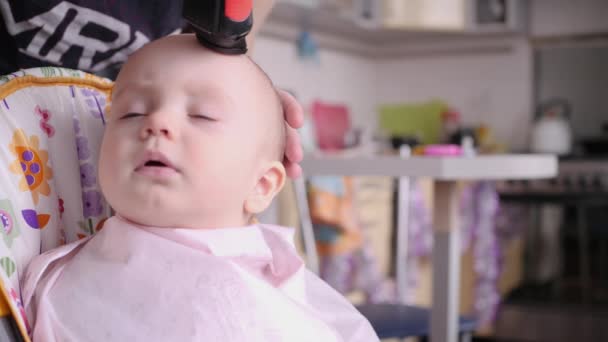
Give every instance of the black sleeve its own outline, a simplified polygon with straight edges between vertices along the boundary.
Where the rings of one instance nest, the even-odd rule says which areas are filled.
[[[0,45],[2,46],[0,49],[0,75],[8,74],[19,69],[17,61],[17,48],[15,42],[13,38],[8,32],[4,23],[3,16],[0,15]]]
[[[181,17],[182,5],[181,0],[132,0],[128,1],[116,0],[5,0],[0,6],[2,17],[0,23],[0,74],[6,74],[19,69],[53,65],[82,70],[108,76],[114,75],[130,54],[149,41],[159,38],[180,29],[184,24]]]

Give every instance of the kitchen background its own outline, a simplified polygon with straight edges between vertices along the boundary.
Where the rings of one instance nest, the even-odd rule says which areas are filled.
[[[375,144],[382,129],[380,114],[382,106],[400,104],[426,110],[436,101],[445,104],[447,112],[455,112],[461,127],[484,128],[489,152],[546,152],[560,154],[559,176],[554,180],[530,184],[519,182],[496,184],[510,231],[520,232],[502,242],[500,278],[496,283],[502,299],[497,311],[478,331],[476,339],[506,341],[596,341],[608,339],[608,265],[605,260],[608,256],[608,218],[605,214],[608,178],[608,0],[277,0],[277,4],[256,42],[253,56],[278,86],[293,92],[311,117],[314,102],[347,107],[351,127],[361,130],[360,145]],[[393,228],[395,186],[392,180],[374,178],[355,181],[361,190],[356,197],[363,203],[358,216],[369,224],[367,235],[384,273],[391,273],[390,250]],[[461,313],[475,312],[478,294],[470,289],[480,276],[475,269],[475,253],[465,250],[462,261]],[[289,186],[266,216],[266,220],[294,226],[299,224],[291,190]],[[421,258],[418,264],[413,300],[416,304],[429,305],[429,259]],[[421,197],[428,197],[427,182],[419,180]]]
[[[576,42],[568,43],[552,40],[552,37],[571,37],[600,34],[608,31],[608,2],[600,0],[516,0],[523,9],[521,26],[492,33],[485,30],[468,29],[470,33],[437,34],[419,33],[389,33],[390,37],[381,45],[390,52],[377,56],[372,54],[376,43],[354,35],[365,30],[354,29],[350,32],[331,32],[331,24],[321,23],[323,30],[316,31],[312,24],[310,28],[321,46],[319,52],[319,64],[302,62],[293,44],[307,16],[312,23],[320,12],[301,10],[300,16],[291,14],[298,5],[281,7],[281,3],[319,3],[313,0],[299,1],[279,1],[274,14],[291,13],[285,20],[279,15],[272,15],[254,50],[254,57],[279,86],[293,91],[304,105],[319,97],[331,102],[347,103],[352,112],[353,126],[372,127],[376,125],[377,107],[380,103],[425,101],[431,98],[440,98],[459,110],[465,123],[486,123],[494,129],[499,140],[507,142],[516,150],[526,149],[527,145],[536,90],[542,99],[553,92],[572,96],[577,106],[576,121],[592,122],[608,115],[606,105],[595,106],[598,92],[605,91],[608,80],[600,75],[606,73],[605,52],[605,44],[590,42],[591,47]],[[539,71],[534,71],[535,51],[538,55]],[[557,69],[560,73],[547,74]],[[537,82],[541,91],[534,89]],[[326,14],[323,19],[332,20]],[[585,88],[577,87],[584,82]]]

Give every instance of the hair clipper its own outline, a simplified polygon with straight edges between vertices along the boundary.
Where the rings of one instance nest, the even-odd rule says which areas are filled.
[[[213,50],[221,53],[234,55],[239,54],[245,54],[247,51],[246,36],[251,30],[253,22],[252,8],[253,0],[183,0],[183,17],[192,27],[199,42],[203,45]]]

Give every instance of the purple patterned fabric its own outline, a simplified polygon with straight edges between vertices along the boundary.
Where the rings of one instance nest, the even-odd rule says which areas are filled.
[[[96,169],[94,165],[93,156],[89,147],[89,142],[87,138],[81,135],[82,131],[80,122],[75,115],[73,118],[73,127],[76,134],[76,144],[77,152],[80,163],[80,172],[82,191],[82,196],[83,214],[85,219],[89,219],[94,217],[98,217],[103,214],[104,210],[105,202],[101,193],[98,189],[96,175]],[[88,92],[89,94],[93,92]]]
[[[87,191],[83,192],[83,213],[85,218],[93,217],[101,215],[103,212],[103,198],[100,192],[95,190],[91,191]]]
[[[477,182],[465,188],[461,195],[460,219],[461,237],[461,252],[473,247],[474,261],[474,269],[477,281],[475,287],[475,312],[481,324],[493,322],[500,302],[500,297],[497,285],[502,269],[503,258],[501,245],[518,234],[511,224],[505,223],[510,221],[501,215],[499,199],[493,182]],[[413,304],[416,300],[415,295],[419,282],[419,276],[418,261],[420,257],[427,257],[431,255],[432,247],[432,227],[430,209],[425,205],[421,190],[416,181],[412,181],[410,188],[410,221],[408,225],[408,247],[406,300]],[[499,218],[503,224],[497,225]]]
[[[86,160],[91,156],[90,151],[88,145],[88,139],[82,136],[78,136],[76,139],[78,157],[80,161]]]
[[[96,174],[95,169],[93,165],[89,163],[88,163],[81,165],[80,170],[81,180],[81,184],[83,188],[94,186],[96,183]]]
[[[406,268],[407,287],[405,290],[405,297],[409,304],[414,304],[416,301],[415,294],[419,284],[419,269],[418,264],[419,258],[430,255],[433,241],[431,215],[429,210],[424,201],[423,194],[418,182],[413,178],[410,183],[409,204],[409,221],[407,225],[408,233],[407,254]]]
[[[496,228],[496,219],[499,208],[499,198],[494,183],[490,182],[477,182],[465,189],[462,195],[461,204],[461,224],[463,235],[462,245],[463,251],[471,247],[473,248],[474,262],[473,268],[476,276],[474,309],[481,325],[493,322],[500,303],[500,295],[497,285],[501,273],[502,259],[501,237]]]
[[[98,91],[91,89],[85,88],[81,88],[80,91],[82,95],[86,98],[85,102],[89,108],[89,113],[94,117],[102,120],[105,125],[105,114],[104,112],[106,104],[106,100],[104,96],[101,95]]]

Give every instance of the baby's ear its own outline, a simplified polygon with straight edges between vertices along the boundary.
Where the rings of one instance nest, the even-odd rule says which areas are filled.
[[[283,187],[286,179],[286,172],[282,163],[275,161],[268,165],[261,176],[257,181],[253,189],[247,198],[244,204],[244,209],[247,214],[257,214],[265,210],[269,206],[276,195]]]

